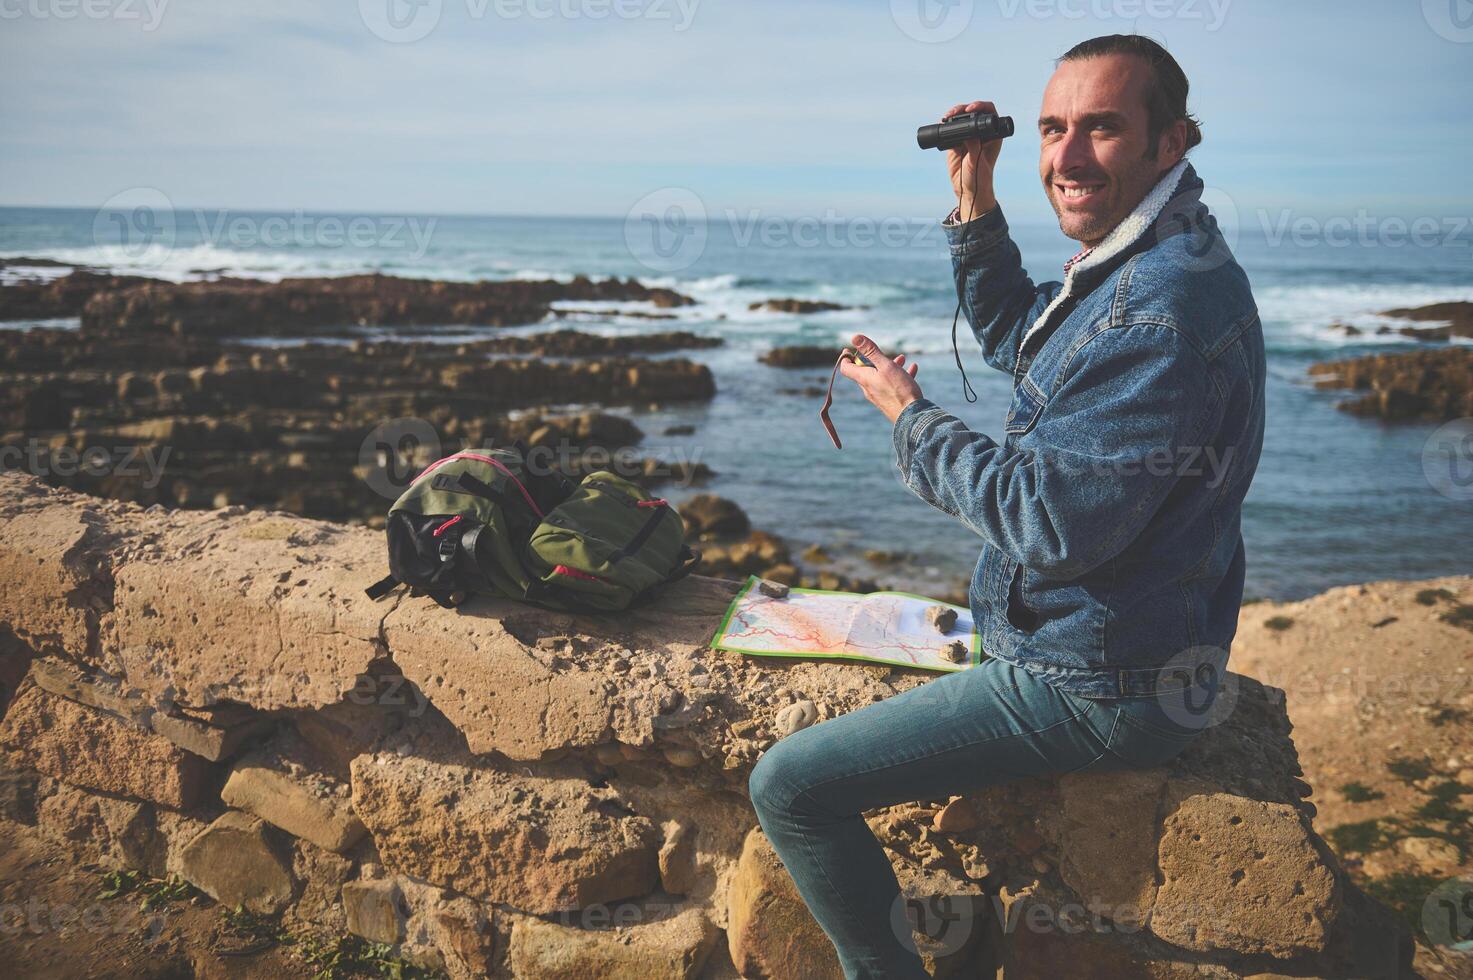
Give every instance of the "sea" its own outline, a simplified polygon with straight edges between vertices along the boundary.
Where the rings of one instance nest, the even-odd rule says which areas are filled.
[[[716,474],[705,487],[665,487],[675,502],[703,490],[737,500],[758,528],[774,532],[799,551],[821,544],[836,570],[935,594],[963,589],[981,543],[972,532],[914,497],[898,480],[887,422],[841,377],[832,414],[845,446],[835,450],[817,418],[827,369],[778,369],[758,362],[760,354],[782,344],[840,344],[859,330],[917,363],[924,394],[980,431],[999,437],[1010,398],[1010,378],[986,366],[964,320],[959,332],[963,362],[978,398],[966,402],[949,340],[955,296],[946,243],[935,218],[797,219],[737,213],[697,215],[676,197],[625,218],[396,215],[162,209],[145,200],[106,209],[0,208],[0,257],[37,257],[174,280],[234,276],[273,279],[371,272],[446,280],[622,278],[673,288],[698,300],[667,321],[641,318],[645,303],[563,303],[584,312],[514,330],[574,329],[616,335],[678,329],[722,337],[723,347],[660,355],[700,359],[714,372],[718,394],[706,403],[623,410],[645,431],[644,454],[708,465]],[[1473,232],[1374,236],[1248,220],[1228,229],[1235,254],[1252,281],[1268,348],[1267,437],[1257,475],[1243,512],[1249,598],[1298,599],[1340,584],[1473,573],[1473,494],[1450,493],[1428,470],[1446,464],[1438,423],[1387,424],[1337,411],[1347,392],[1316,389],[1306,372],[1315,362],[1430,345],[1375,330],[1407,324],[1378,315],[1387,309],[1473,298]],[[1012,232],[1034,281],[1056,280],[1075,247],[1052,225],[1016,225]],[[750,309],[765,300],[790,297],[842,304],[850,309],[805,315]],[[432,334],[448,341],[506,332],[454,326]],[[0,328],[77,327],[76,320],[0,324]]]

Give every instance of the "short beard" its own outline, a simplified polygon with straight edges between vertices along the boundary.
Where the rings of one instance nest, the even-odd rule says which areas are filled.
[[[1108,226],[1104,222],[1089,216],[1077,217],[1072,216],[1069,220],[1081,222],[1079,227],[1066,227],[1064,215],[1056,209],[1060,230],[1069,239],[1083,243],[1088,247],[1092,247],[1104,239],[1119,222]]]

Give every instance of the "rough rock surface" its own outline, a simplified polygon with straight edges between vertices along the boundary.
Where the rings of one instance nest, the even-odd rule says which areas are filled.
[[[353,807],[371,831],[385,866],[467,895],[541,914],[620,900],[649,893],[658,883],[659,832],[649,819],[629,814],[614,791],[598,790],[578,778],[527,778],[497,769],[452,764],[386,753],[358,758],[353,765]]]
[[[1316,364],[1309,369],[1317,387],[1350,389],[1363,394],[1336,406],[1355,415],[1379,418],[1387,421],[1444,420],[1473,416],[1473,348],[1450,347],[1445,349],[1371,355],[1347,360]]]
[[[775,367],[790,368],[831,368],[838,357],[840,349],[826,346],[811,346],[799,345],[795,346],[776,347],[760,356],[761,362]]]
[[[331,852],[345,853],[365,835],[366,828],[353,811],[348,787],[310,772],[275,753],[259,753],[243,759],[235,765],[221,791],[221,799],[229,806],[252,813],[276,827]]]
[[[11,758],[11,762],[77,786],[101,792],[150,801],[178,809],[189,809],[202,801],[214,772],[208,762],[133,724],[32,687],[22,689],[0,724],[0,746]]]
[[[34,575],[7,573],[25,599],[0,599],[0,639],[65,660],[80,671],[69,684],[101,683],[168,716],[199,721],[245,705],[309,748],[291,783],[329,786],[350,776],[352,808],[369,833],[338,855],[224,804],[215,780],[191,803],[178,771],[211,765],[148,729],[27,683],[2,722],[7,748],[0,816],[90,861],[178,872],[223,902],[237,899],[301,925],[395,936],[401,954],[456,976],[558,976],[557,970],[648,970],[663,976],[822,976],[834,957],[769,851],[764,863],[744,785],[755,761],[798,719],[816,724],[927,682],[929,676],[875,665],[748,659],[705,646],[738,584],[692,576],[650,605],[617,617],[552,613],[480,597],[452,611],[401,594],[374,604],[360,592],[383,568],[378,535],[273,513],[154,511],[54,490],[32,479],[0,474],[0,548],[37,526],[73,530],[65,562],[39,567],[30,554],[0,554]],[[1404,928],[1358,891],[1315,833],[1281,692],[1233,674],[1231,710],[1171,764],[1150,772],[1082,774],[1010,784],[957,798],[900,805],[865,815],[894,863],[911,911],[961,909],[966,941],[954,947],[943,930],[918,944],[941,975],[1002,964],[1005,977],[1052,976],[1040,964],[1107,970],[1098,976],[1396,976],[1409,957]],[[1005,916],[1036,909],[1044,921],[1008,928]],[[593,922],[588,913],[635,909],[636,919]],[[114,772],[69,755],[82,743]],[[314,838],[317,832],[277,812],[281,826]]]
[[[255,913],[270,914],[282,911],[292,899],[294,885],[290,859],[285,855],[286,846],[261,819],[238,811],[229,811],[213,822],[184,847],[180,855],[180,871],[183,878],[226,906],[240,905]]]
[[[815,980],[841,980],[843,974],[833,947],[819,926],[807,912],[791,878],[762,832],[754,827],[744,843],[739,865],[730,885],[728,935],[732,961],[742,976],[760,978],[806,977]]]
[[[542,980],[583,980],[594,977],[628,977],[643,980],[690,980],[699,976],[720,934],[703,909],[689,908],[661,920],[603,930],[580,929],[528,917],[520,918],[511,929],[509,959],[514,975]]]

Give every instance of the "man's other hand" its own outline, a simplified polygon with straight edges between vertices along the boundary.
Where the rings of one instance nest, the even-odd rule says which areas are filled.
[[[904,408],[923,395],[915,379],[919,366],[913,363],[907,366],[904,353],[891,358],[870,339],[862,334],[856,334],[852,339],[852,346],[875,366],[871,367],[845,360],[840,366],[840,372],[858,384],[867,400],[876,406],[892,424]]]

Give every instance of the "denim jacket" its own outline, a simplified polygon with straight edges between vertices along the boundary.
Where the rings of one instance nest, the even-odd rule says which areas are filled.
[[[1265,360],[1261,326],[1249,283],[1200,199],[1203,184],[1185,160],[1172,169],[1108,237],[1066,270],[1064,281],[1037,285],[1027,276],[1000,209],[947,230],[962,305],[988,363],[1013,377],[1013,398],[1001,442],[974,430],[923,397],[898,416],[892,436],[901,479],[915,494],[976,532],[983,543],[968,598],[987,654],[1039,674],[1067,691],[1090,698],[1147,695],[1173,686],[1173,678],[1225,666],[1243,595],[1245,556],[1240,530],[1241,506],[1259,460],[1264,428]]]

